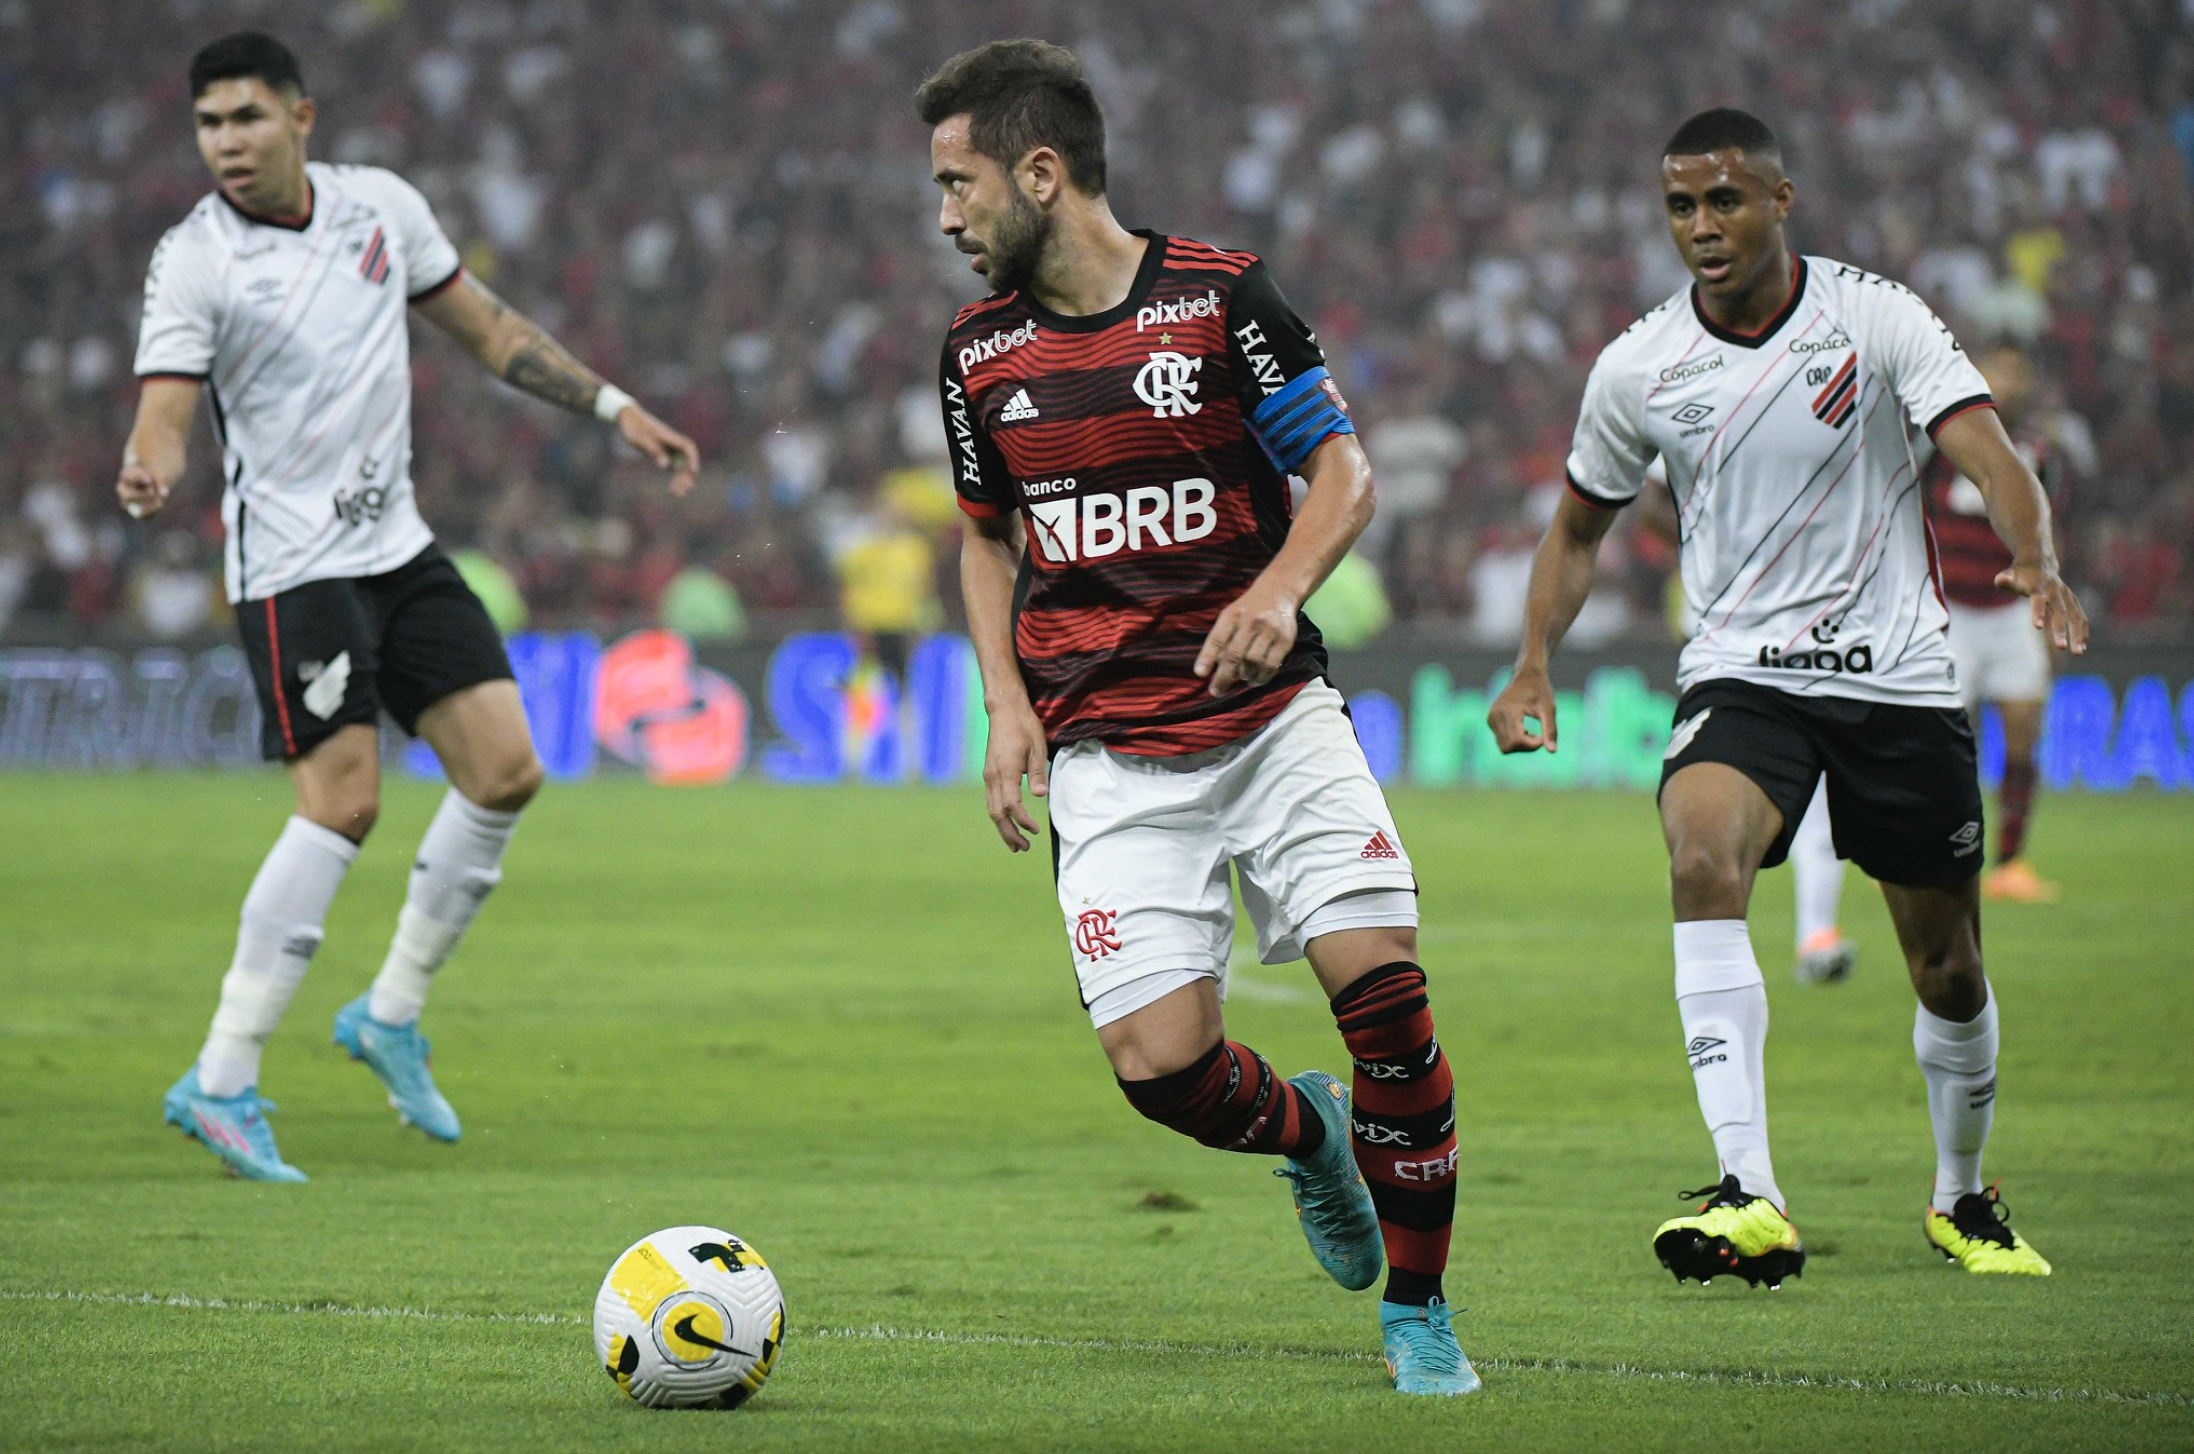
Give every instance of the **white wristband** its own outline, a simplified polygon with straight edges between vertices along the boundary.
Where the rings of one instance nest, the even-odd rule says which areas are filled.
[[[634,398],[623,390],[605,382],[600,388],[593,408],[597,418],[606,423],[614,424],[626,407],[636,404]]]

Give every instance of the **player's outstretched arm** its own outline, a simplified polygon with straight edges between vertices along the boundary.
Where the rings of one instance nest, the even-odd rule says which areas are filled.
[[[1003,842],[1015,853],[1028,850],[1031,837],[1040,832],[1021,793],[1024,776],[1034,797],[1048,797],[1048,745],[1045,731],[1028,697],[1013,639],[1013,596],[1024,545],[1018,514],[966,520],[961,557],[961,577],[971,639],[977,656],[989,726],[984,775],[987,811]]]
[[[1997,587],[2030,599],[2035,629],[2045,632],[2058,649],[2084,653],[2089,635],[2084,608],[2062,578],[2055,550],[2047,493],[2037,477],[2016,452],[1993,408],[1972,408],[1944,423],[1935,436],[1936,447],[1983,493],[1992,527],[2014,555],[2014,564],[1995,578]]]
[[[144,518],[159,512],[186,465],[188,436],[203,386],[198,380],[170,377],[147,378],[142,385],[135,422],[126,445],[116,490],[122,507],[135,518]]]
[[[1302,473],[1310,488],[1281,549],[1250,587],[1219,614],[1193,666],[1197,676],[1208,679],[1210,696],[1219,697],[1241,686],[1256,686],[1272,679],[1296,644],[1298,608],[1321,586],[1370,522],[1374,507],[1371,468],[1355,434],[1330,434],[1309,457]]]
[[[1487,722],[1504,754],[1544,748],[1550,753],[1558,750],[1555,699],[1549,676],[1549,660],[1591,591],[1599,546],[1614,520],[1617,511],[1588,504],[1573,492],[1565,492],[1550,526],[1535,555],[1528,588],[1523,638],[1512,678],[1490,707]],[[1527,725],[1527,718],[1538,722],[1537,732]]]
[[[457,286],[447,288],[414,305],[498,377],[533,396],[573,412],[590,413],[616,425],[623,438],[661,468],[671,473],[671,493],[683,496],[694,487],[700,462],[695,442],[639,406],[630,396],[604,381],[539,328],[467,272]]]

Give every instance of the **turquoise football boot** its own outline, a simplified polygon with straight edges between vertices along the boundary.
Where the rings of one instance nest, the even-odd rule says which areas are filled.
[[[392,1026],[373,1019],[368,1012],[368,996],[361,996],[338,1011],[333,1026],[334,1042],[373,1070],[389,1092],[389,1102],[404,1123],[417,1127],[436,1140],[455,1143],[462,1133],[458,1116],[434,1084],[429,1065],[430,1044],[414,1025]]]
[[[305,1173],[282,1160],[266,1117],[276,1106],[259,1098],[253,1086],[231,1097],[213,1097],[200,1090],[195,1064],[166,1093],[163,1100],[164,1122],[178,1127],[186,1137],[198,1139],[224,1163],[232,1175],[257,1181],[299,1183],[309,1180]]]
[[[1348,1089],[1328,1073],[1312,1070],[1288,1078],[1324,1125],[1326,1139],[1307,1163],[1290,1157],[1275,1174],[1289,1180],[1301,1228],[1315,1259],[1336,1282],[1352,1292],[1370,1287],[1383,1270],[1383,1251],[1377,1215],[1368,1189],[1352,1156]]]
[[[1451,1312],[1444,1300],[1436,1298],[1423,1307],[1381,1302],[1380,1315],[1386,1365],[1398,1392],[1415,1395],[1458,1396],[1479,1392],[1483,1382],[1461,1349],[1451,1326]]]

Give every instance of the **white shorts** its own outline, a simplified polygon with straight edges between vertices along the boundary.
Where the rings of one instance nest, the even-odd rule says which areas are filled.
[[[2030,603],[2021,598],[2001,607],[1951,606],[1948,642],[1956,667],[1959,690],[1969,711],[1981,702],[2046,702],[2051,693],[2052,666],[2047,639],[2032,624]]]
[[[1129,756],[1086,741],[1062,749],[1051,768],[1050,822],[1058,855],[1058,892],[1084,1005],[1100,1027],[1200,978],[1217,978],[1223,1000],[1234,929],[1231,864],[1265,964],[1297,960],[1310,939],[1344,928],[1416,927],[1415,877],[1387,804],[1333,687],[1314,680],[1272,722],[1246,738],[1198,753],[1171,757]]]

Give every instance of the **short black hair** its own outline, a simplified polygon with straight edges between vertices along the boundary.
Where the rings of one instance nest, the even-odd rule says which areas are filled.
[[[950,58],[916,90],[915,105],[920,120],[931,127],[964,112],[972,117],[970,141],[975,150],[1010,169],[1031,150],[1046,145],[1058,151],[1074,184],[1090,196],[1104,195],[1107,186],[1104,116],[1079,60],[1068,49],[1036,39],[996,40]]]
[[[1683,123],[1669,140],[1663,152],[1664,157],[1705,155],[1722,150],[1737,150],[1751,156],[1772,161],[1779,170],[1782,165],[1781,149],[1774,132],[1756,116],[1734,108],[1718,107],[1694,115]]]
[[[257,77],[273,89],[303,96],[305,89],[299,66],[292,52],[279,41],[262,32],[250,31],[229,34],[206,45],[192,59],[189,72],[190,95],[194,100],[217,81]]]

